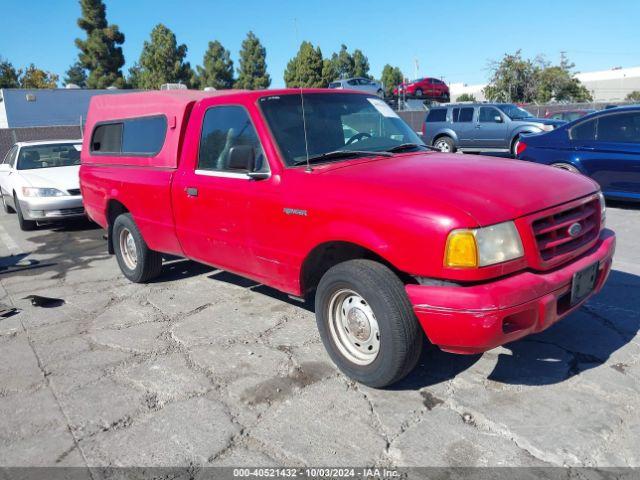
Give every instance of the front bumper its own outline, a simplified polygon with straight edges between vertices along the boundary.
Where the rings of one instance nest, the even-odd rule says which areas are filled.
[[[445,351],[466,354],[480,353],[545,329],[575,310],[594,294],[601,290],[609,274],[615,249],[615,234],[610,230],[603,230],[593,248],[568,264],[547,272],[526,271],[490,282],[469,286],[436,286],[406,285],[406,291],[421,325],[430,341]],[[597,262],[599,267],[594,290],[577,304],[570,305],[571,285],[573,274]]]
[[[85,212],[81,196],[65,196],[61,197],[36,197],[19,199],[21,210],[25,219],[43,222],[69,218],[85,216]]]

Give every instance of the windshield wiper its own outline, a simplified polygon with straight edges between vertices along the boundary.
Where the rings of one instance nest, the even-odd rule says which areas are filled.
[[[409,143],[404,143],[393,147],[386,150],[386,152],[393,153],[397,153],[402,151],[422,147],[434,151],[440,151],[438,148],[423,144]]]
[[[391,153],[384,151],[375,151],[353,150],[336,150],[313,156],[311,156],[307,159],[296,160],[293,164],[295,166],[304,165],[308,163],[316,163],[328,160],[352,157],[373,156],[383,156],[388,157],[393,155]]]

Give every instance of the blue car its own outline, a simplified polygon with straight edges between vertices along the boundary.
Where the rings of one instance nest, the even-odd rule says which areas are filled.
[[[593,113],[546,133],[534,135],[523,135],[517,149],[516,155],[518,159],[554,166],[586,175],[599,183],[605,196],[611,200],[640,201],[640,104],[635,106],[612,108]]]

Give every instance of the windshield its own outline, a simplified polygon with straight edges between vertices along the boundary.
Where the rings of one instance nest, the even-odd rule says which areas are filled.
[[[17,164],[17,170],[27,170],[34,169],[80,165],[80,158],[81,144],[68,143],[70,144],[57,144],[33,146],[21,148]]]
[[[304,93],[304,106],[308,152],[309,157],[314,157],[331,152],[347,150],[377,152],[382,152],[406,143],[423,145],[422,141],[411,129],[384,101],[377,97],[345,93],[336,94],[320,93]],[[303,121],[301,96],[297,94],[262,97],[259,102],[262,110],[287,165],[292,166],[298,164],[306,159],[305,132]],[[340,160],[336,157],[332,161]]]
[[[515,105],[508,104],[506,105],[498,105],[498,108],[510,118],[510,119],[515,120],[523,119],[532,117],[532,114],[525,110]]]

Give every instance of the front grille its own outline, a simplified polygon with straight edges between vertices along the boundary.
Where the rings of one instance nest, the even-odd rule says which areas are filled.
[[[536,219],[532,224],[533,232],[541,260],[545,264],[558,264],[567,259],[573,257],[577,250],[582,250],[597,238],[600,228],[600,215],[599,200],[595,198],[584,203],[573,206]],[[569,231],[574,226],[573,236]],[[574,224],[580,225],[579,230]]]
[[[73,196],[77,196],[81,194],[81,193],[80,189],[71,189],[67,190],[68,194]]]

